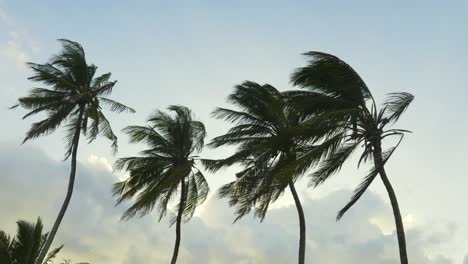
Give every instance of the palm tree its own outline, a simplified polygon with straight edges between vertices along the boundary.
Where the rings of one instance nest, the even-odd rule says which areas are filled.
[[[197,206],[204,202],[209,191],[209,186],[203,174],[194,164],[198,157],[193,155],[203,149],[206,132],[203,123],[193,119],[191,111],[187,108],[182,106],[169,106],[169,110],[175,113],[174,117],[158,110],[149,118],[147,126],[129,126],[123,130],[130,136],[130,143],[146,143],[149,148],[141,152],[141,156],[122,158],[116,162],[116,170],[127,170],[131,175],[126,180],[116,183],[113,190],[114,195],[119,196],[117,204],[125,200],[136,198],[132,206],[123,214],[122,219],[128,219],[138,215],[142,216],[150,213],[157,203],[159,211],[159,221],[165,216],[170,200],[178,195],[177,214],[171,221],[171,225],[176,223],[176,239],[171,264],[176,263],[181,239],[181,223],[189,221],[193,215]]]
[[[48,235],[42,233],[43,229],[42,221],[39,217],[35,224],[21,220],[17,222],[17,232],[15,238],[10,238],[4,231],[0,231],[0,263],[5,264],[32,264],[36,262],[39,256],[40,250],[44,244]],[[44,262],[39,263],[47,264],[51,262],[62,248],[63,245],[50,252]]]
[[[327,138],[321,147],[310,151],[299,158],[297,170],[302,171],[307,170],[310,164],[316,164],[319,159],[324,159],[317,171],[312,173],[313,185],[317,186],[329,177],[340,170],[343,164],[359,146],[364,146],[358,165],[362,162],[370,161],[374,164],[370,172],[356,189],[350,201],[337,215],[337,221],[341,218],[351,206],[355,204],[379,174],[388,193],[394,214],[399,245],[400,259],[402,264],[408,264],[404,227],[398,203],[395,192],[390,182],[384,166],[401,142],[407,130],[387,128],[398,120],[414,99],[413,95],[403,92],[389,94],[382,108],[378,110],[373,96],[365,83],[353,68],[335,56],[319,52],[308,52],[304,54],[310,58],[308,65],[298,69],[291,75],[293,84],[309,90],[296,93],[296,102],[306,113],[316,115],[310,121],[309,126],[322,127],[322,135],[327,134]],[[382,139],[396,135],[398,139],[395,146],[386,150],[382,149]]]
[[[29,79],[43,84],[50,88],[35,88],[31,90],[28,96],[19,98],[19,103],[11,108],[20,106],[30,111],[22,119],[41,113],[47,116],[42,120],[32,124],[23,142],[54,132],[61,124],[66,123],[66,132],[67,150],[65,156],[65,160],[71,156],[71,169],[66,197],[48,237],[35,264],[40,264],[43,260],[49,249],[66,211],[72,195],[76,171],[76,157],[81,133],[91,142],[100,134],[111,140],[113,150],[117,151],[117,137],[113,132],[107,119],[102,112],[102,105],[108,106],[112,112],[134,112],[134,110],[120,103],[105,97],[111,93],[116,81],[109,81],[111,74],[107,73],[95,78],[97,66],[87,64],[84,50],[80,44],[69,40],[62,39],[58,41],[64,46],[62,52],[52,57],[48,63],[42,64],[28,63],[34,74]]]
[[[224,167],[239,164],[244,168],[236,174],[236,180],[220,188],[220,197],[228,197],[232,206],[237,206],[235,222],[250,212],[254,207],[256,216],[263,220],[266,215],[270,204],[276,201],[284,192],[287,187],[291,192],[298,212],[300,232],[298,263],[304,263],[305,257],[306,230],[304,212],[294,184],[301,174],[297,174],[290,170],[284,174],[285,168],[303,152],[313,148],[312,140],[299,137],[301,131],[305,130],[304,125],[307,120],[301,117],[297,111],[288,102],[287,94],[279,92],[276,88],[268,84],[260,85],[254,82],[246,82],[236,86],[234,92],[228,97],[228,101],[236,106],[241,110],[234,110],[223,108],[217,108],[212,114],[216,117],[236,124],[225,134],[214,138],[209,146],[216,147],[233,145],[238,146],[234,154],[222,160],[204,160],[206,167],[214,172]]]

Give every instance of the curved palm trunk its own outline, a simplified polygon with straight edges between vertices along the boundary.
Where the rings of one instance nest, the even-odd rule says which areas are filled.
[[[171,264],[175,264],[177,260],[178,254],[181,238],[181,228],[182,216],[184,209],[185,186],[185,182],[183,178],[181,181],[181,199],[180,201],[178,213],[176,221],[176,238]]]
[[[384,166],[382,155],[381,143],[378,141],[376,145],[375,143],[374,154],[373,152],[375,167],[377,168],[386,189],[391,203],[395,220],[398,241],[399,245],[400,261],[401,264],[408,264],[408,259],[407,254],[405,234],[403,223],[399,207],[396,195],[394,190],[387,176]]]
[[[42,264],[46,255],[47,254],[56,234],[59,227],[64,216],[68,206],[71,199],[74,186],[76,171],[76,160],[79,141],[80,134],[81,130],[81,123],[83,115],[83,109],[81,109],[78,117],[77,124],[78,124],[75,131],[73,141],[73,146],[71,158],[71,169],[69,179],[68,187],[66,196],[58,215],[52,228],[48,235],[46,240],[35,263],[36,264]]]
[[[304,264],[305,262],[305,253],[306,233],[305,218],[302,206],[292,180],[289,183],[289,187],[293,196],[298,213],[299,219],[300,232],[299,247],[299,252],[298,263],[300,264]]]

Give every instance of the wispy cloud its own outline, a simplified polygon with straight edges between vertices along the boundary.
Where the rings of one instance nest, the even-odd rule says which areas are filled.
[[[9,32],[9,39],[6,44],[1,47],[0,48],[0,54],[4,57],[8,59],[13,60],[16,64],[16,65],[21,67],[25,65],[25,64],[29,59],[27,52],[22,43],[20,36],[18,32],[12,31],[13,32]]]
[[[0,21],[1,23],[9,25],[11,23],[11,19],[10,18],[5,11],[1,8],[0,9]],[[1,4],[1,0],[0,2]]]
[[[19,27],[14,21],[14,20],[4,9],[0,8],[0,26],[5,35],[2,38],[5,43],[0,43],[0,55],[8,60],[13,61],[19,67],[24,67],[26,62],[30,60],[30,55],[33,53],[37,53],[40,49],[37,43],[28,31],[29,30]]]

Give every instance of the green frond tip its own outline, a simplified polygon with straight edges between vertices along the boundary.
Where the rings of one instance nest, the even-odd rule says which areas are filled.
[[[49,252],[47,256],[44,261],[44,264],[50,264],[48,263],[52,264],[53,262],[53,260],[62,249],[64,245],[62,243],[62,245],[56,248]]]
[[[407,109],[414,99],[414,97],[412,94],[404,92],[399,92],[401,93],[389,93],[386,100],[383,106],[387,109],[386,110],[387,117],[390,122],[397,122],[400,117]]]

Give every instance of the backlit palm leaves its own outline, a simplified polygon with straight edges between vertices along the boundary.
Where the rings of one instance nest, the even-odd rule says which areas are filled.
[[[213,147],[227,146],[232,145],[237,147],[234,154],[222,160],[205,160],[205,165],[212,171],[216,171],[224,167],[239,164],[243,169],[236,174],[236,180],[222,187],[220,191],[220,196],[229,198],[230,205],[236,207],[237,220],[247,214],[253,207],[257,216],[263,219],[268,211],[269,205],[278,199],[289,186],[297,206],[300,222],[299,263],[304,263],[305,249],[305,221],[303,211],[294,184],[300,175],[291,170],[285,173],[284,169],[287,165],[296,160],[297,155],[312,148],[313,137],[306,138],[299,135],[304,129],[305,120],[288,101],[288,97],[270,85],[262,85],[252,82],[246,82],[235,87],[235,91],[228,97],[228,101],[237,106],[239,110],[219,108],[214,111],[214,116],[236,124],[225,134],[214,138],[209,145]]]
[[[401,141],[406,130],[387,128],[392,124],[397,121],[413,100],[413,96],[408,93],[390,93],[382,109],[378,110],[375,102],[367,86],[356,72],[347,64],[335,56],[319,52],[309,52],[305,54],[310,60],[307,66],[297,69],[292,76],[292,82],[296,85],[308,89],[308,92],[297,92],[295,100],[306,114],[315,115],[310,121],[312,126],[323,127],[332,132],[323,143],[327,151],[312,150],[299,157],[296,169],[302,171],[306,170],[312,164],[316,164],[319,157],[323,159],[318,169],[312,173],[313,184],[317,186],[339,170],[343,164],[359,146],[364,146],[359,162],[372,161],[374,166],[358,187],[350,201],[338,214],[337,219],[341,218],[348,209],[359,199],[379,173],[387,190],[393,209],[396,225],[400,251],[400,257],[401,263],[407,264],[406,242],[402,220],[396,196],[384,169],[385,164]],[[398,143],[393,147],[387,150],[382,150],[382,140],[390,136],[400,136]]]
[[[147,126],[129,126],[124,130],[130,137],[130,143],[144,143],[149,147],[141,152],[140,156],[119,159],[116,163],[116,169],[129,171],[130,175],[127,179],[114,185],[114,195],[119,196],[118,203],[135,198],[132,206],[124,213],[123,218],[127,219],[137,215],[143,216],[147,214],[157,205],[160,219],[166,214],[169,202],[178,195],[177,213],[171,222],[176,224],[176,242],[171,263],[176,263],[180,242],[180,236],[181,222],[190,220],[197,206],[205,200],[209,191],[208,185],[204,176],[196,166],[196,155],[203,147],[206,134],[204,125],[199,121],[194,120],[189,109],[181,106],[170,106],[169,110],[175,113],[175,117],[160,111],[153,114],[148,121]]]
[[[21,220],[17,222],[17,232],[15,237],[11,238],[4,232],[0,230],[0,263],[5,264],[34,264],[37,259],[38,259],[40,251],[46,240],[48,234],[43,234],[43,226],[39,217],[35,225]],[[46,264],[52,263],[52,259],[55,258],[59,251],[62,249],[63,245],[51,251],[43,263]]]
[[[107,106],[112,112],[134,112],[134,110],[120,103],[105,97],[111,94],[116,81],[110,81],[111,74],[107,73],[96,77],[97,66],[87,63],[84,50],[79,43],[63,39],[60,40],[63,48],[60,53],[52,57],[48,63],[42,64],[28,63],[34,74],[29,80],[41,83],[48,88],[33,88],[27,96],[19,98],[18,105],[30,111],[23,118],[30,117],[39,113],[45,115],[44,119],[33,124],[27,133],[24,142],[53,132],[64,123],[66,130],[65,140],[67,145],[65,159],[72,155],[70,179],[66,198],[38,259],[36,264],[41,264],[53,240],[70,201],[73,189],[76,170],[76,158],[80,134],[84,134],[90,143],[100,134],[111,140],[113,150],[117,151],[117,137],[113,132],[109,122],[102,111],[102,107]]]

